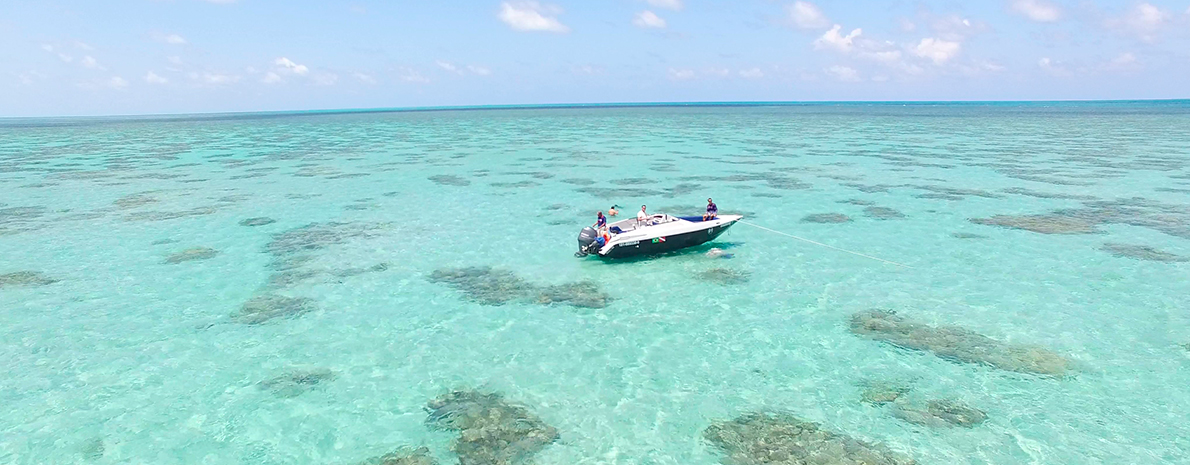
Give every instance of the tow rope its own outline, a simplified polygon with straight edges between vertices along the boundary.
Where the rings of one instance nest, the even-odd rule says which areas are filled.
[[[913,267],[903,264],[840,248],[825,244],[797,236],[768,228],[741,220],[738,222],[757,228],[805,242],[838,251],[878,261],[889,264],[912,269]]]

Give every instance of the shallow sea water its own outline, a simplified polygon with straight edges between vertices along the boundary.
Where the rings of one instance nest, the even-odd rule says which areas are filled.
[[[152,119],[0,120],[0,275],[30,270],[42,279],[0,279],[0,464],[353,464],[405,447],[427,446],[440,463],[457,463],[450,444],[457,434],[427,425],[427,402],[456,388],[499,393],[558,429],[559,439],[527,459],[538,464],[713,464],[724,455],[702,436],[709,425],[761,410],[787,412],[834,432],[884,444],[925,464],[1190,463],[1190,262],[1190,191],[1190,103],[850,105],[545,109],[274,115]],[[906,269],[830,250],[740,224],[709,245],[660,258],[615,262],[573,258],[578,230],[613,203],[631,215],[643,203],[655,212],[698,214],[709,195],[724,213],[742,213],[758,225],[911,266]],[[929,325],[962,327],[1005,343],[1041,346],[1072,360],[1074,371],[1058,379],[957,362],[852,334],[850,315],[881,308]],[[475,266],[508,270],[538,286],[593,280],[612,300],[602,308],[539,304],[530,298],[487,306],[430,277],[435,270]],[[898,420],[888,407],[861,403],[862,385],[873,381],[905,384],[912,400],[953,399],[985,412],[988,420],[971,428],[932,428]],[[1083,209],[1100,218],[1088,234],[1049,234],[971,222],[997,215],[1034,215]],[[296,299],[276,317],[249,323],[235,317],[248,300],[264,294]],[[270,390],[293,372],[333,374]],[[809,222],[803,217],[836,213],[851,221]],[[723,247],[731,259],[706,257],[710,247]]]

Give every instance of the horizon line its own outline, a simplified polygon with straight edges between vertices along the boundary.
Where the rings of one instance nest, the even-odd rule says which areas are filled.
[[[1161,103],[1190,102],[1190,98],[1170,98],[1166,99],[1067,99],[1045,100],[849,100],[703,101],[571,103],[503,104],[346,108],[326,108],[322,109],[221,111],[185,113],[139,113],[96,115],[14,116],[0,116],[0,121],[10,120],[99,119],[166,119],[192,117],[206,117],[289,116],[367,113],[432,112],[491,110],[572,109],[585,108],[644,108],[657,107],[800,106],[825,105],[891,105],[969,104],[1106,103],[1142,103],[1146,102]]]

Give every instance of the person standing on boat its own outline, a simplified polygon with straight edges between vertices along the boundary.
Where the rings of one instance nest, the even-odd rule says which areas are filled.
[[[706,212],[703,216],[703,221],[714,219],[717,217],[717,205],[713,202],[711,198],[708,198],[708,203],[706,208]]]
[[[646,206],[642,205],[641,209],[637,215],[637,222],[638,226],[646,226],[648,221],[649,216],[646,212]]]
[[[597,213],[597,221],[594,227],[601,232],[607,225],[607,220],[602,211]]]

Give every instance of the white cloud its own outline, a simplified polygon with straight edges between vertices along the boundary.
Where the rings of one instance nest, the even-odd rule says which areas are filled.
[[[865,52],[861,54],[862,57],[887,64],[891,64],[898,63],[902,57],[902,53],[898,50],[886,50],[884,51],[879,51]]]
[[[841,26],[836,24],[819,38],[814,41],[815,48],[821,49],[826,48],[833,49],[845,53],[852,51],[854,39],[862,35],[862,29],[857,28],[851,31],[848,35],[844,36],[840,34]]]
[[[94,50],[94,47],[86,43],[79,41],[75,41],[74,44],[76,48],[86,51],[89,51]]]
[[[1141,3],[1129,10],[1124,16],[1107,20],[1107,25],[1112,28],[1136,35],[1144,41],[1152,41],[1156,39],[1156,34],[1171,18],[1170,14],[1149,3]]]
[[[217,73],[205,72],[201,74],[192,72],[190,75],[191,79],[197,80],[205,84],[212,85],[223,85],[233,83],[239,81],[240,77],[236,75],[232,75]]]
[[[683,4],[682,0],[645,0],[650,5],[658,8],[662,8],[669,9],[675,11],[679,11],[683,9]]]
[[[353,73],[353,77],[364,83],[369,84],[376,84],[376,79],[372,76],[364,73],[360,73],[356,72],[358,73]]]
[[[854,69],[849,67],[838,65],[834,65],[824,70],[825,73],[834,78],[840,81],[849,82],[856,82],[860,80],[858,72]]]
[[[646,10],[637,14],[633,20],[633,24],[639,27],[650,28],[665,28],[667,24],[665,20],[650,11]]]
[[[830,26],[830,22],[820,8],[813,3],[802,1],[798,1],[787,7],[791,17],[797,27],[803,29],[822,29]]]
[[[283,80],[279,74],[269,71],[261,80],[261,82],[267,84],[272,84],[279,83]]]
[[[61,53],[56,54],[60,60],[64,62],[69,63],[73,61],[73,57],[69,55]]]
[[[299,75],[304,75],[308,73],[309,69],[307,66],[298,64],[284,57],[275,59],[274,64],[280,66],[285,69]]]
[[[106,81],[106,85],[114,89],[120,89],[128,87],[129,84],[128,81],[119,76],[115,76]]]
[[[764,77],[763,71],[758,68],[752,68],[750,69],[741,69],[738,73],[740,77],[751,79],[756,79]]]
[[[83,58],[80,62],[81,65],[87,68],[92,69],[103,69],[98,63],[96,59],[88,55]]]
[[[168,56],[167,59],[168,62],[175,65],[181,65],[182,63],[182,59],[178,56]]]
[[[10,73],[17,77],[22,85],[29,85],[33,84],[37,81],[44,80],[47,76],[44,74],[34,70],[29,71],[24,73]]]
[[[418,83],[429,83],[430,80],[411,68],[401,68],[397,77],[405,82]]]
[[[555,6],[544,6],[535,1],[519,1],[514,3],[506,2],[502,3],[498,18],[515,30],[522,31],[540,31],[560,33],[569,32],[569,28],[557,20],[556,15],[561,13],[561,9]]]
[[[171,34],[166,36],[161,39],[168,44],[178,45],[182,45],[187,43],[186,39],[185,39],[179,35],[175,34]]]
[[[464,75],[468,73],[481,76],[486,76],[491,74],[491,70],[482,66],[472,65],[462,66],[446,61],[439,60],[435,62],[438,67],[448,72],[455,73],[459,75]]]
[[[955,41],[959,41],[988,30],[989,26],[985,23],[981,21],[974,21],[955,14],[935,18],[931,24],[931,28],[937,33],[939,38]]]
[[[1059,20],[1062,15],[1062,11],[1057,5],[1045,0],[1014,0],[1011,6],[1012,11],[1023,15],[1031,20],[1039,22],[1054,22]]]
[[[668,71],[669,78],[673,80],[687,80],[691,79],[695,77],[695,73],[693,70],[685,69],[678,69],[670,68]]]
[[[44,44],[40,46],[44,51],[53,53],[52,52],[54,51],[54,47],[52,45],[48,44]]]
[[[1108,70],[1119,71],[1126,71],[1139,69],[1141,64],[1137,57],[1132,52],[1126,52],[1114,57],[1102,67]]]
[[[168,79],[158,75],[152,71],[149,71],[144,78],[147,83],[154,84],[163,84],[168,83]]]
[[[917,56],[930,59],[936,64],[942,64],[956,56],[961,51],[961,43],[932,38],[923,38],[920,43],[911,49],[912,53]]]
[[[1069,76],[1071,73],[1061,61],[1053,60],[1047,57],[1044,57],[1038,60],[1038,66],[1047,73],[1054,76]]]

